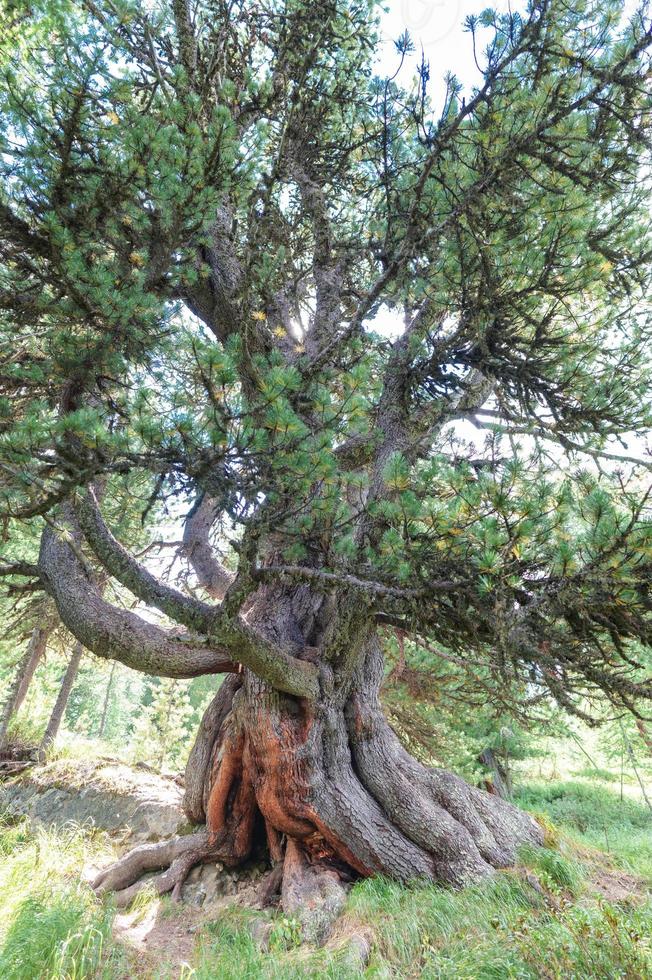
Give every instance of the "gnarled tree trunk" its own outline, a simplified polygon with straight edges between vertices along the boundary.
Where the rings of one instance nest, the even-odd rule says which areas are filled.
[[[279,575],[273,535],[262,546],[262,563],[252,575],[246,555],[237,579],[212,575],[202,562],[200,580],[210,579],[213,596],[223,601],[214,607],[158,581],[132,558],[110,532],[90,491],[78,512],[84,536],[106,569],[142,601],[156,604],[190,631],[186,634],[172,633],[108,604],[70,546],[48,529],[43,533],[39,571],[65,625],[95,654],[174,677],[219,672],[230,674],[205,714],[187,766],[185,806],[190,819],[205,826],[195,834],[159,844],[140,847],[100,874],[95,887],[116,890],[118,904],[126,904],[139,890],[144,872],[160,872],[146,884],[177,897],[188,872],[196,862],[214,859],[236,866],[264,846],[274,867],[265,888],[267,897],[279,889],[284,909],[306,919],[304,934],[321,940],[327,931],[328,914],[338,911],[344,895],[338,881],[381,873],[403,882],[424,879],[459,885],[476,880],[514,862],[519,844],[543,842],[538,824],[510,804],[473,787],[450,773],[425,768],[406,752],[384,718],[379,699],[383,663],[375,604],[353,576],[345,583],[317,568],[303,567]],[[389,602],[396,590],[380,585]]]
[[[260,589],[249,618],[269,638],[297,639],[298,629],[307,650],[328,651],[320,670],[320,695],[316,700],[300,699],[276,690],[248,669],[227,678],[207,710],[186,771],[186,809],[191,820],[205,822],[206,830],[164,845],[142,847],[103,873],[95,884],[101,889],[117,889],[119,904],[130,900],[138,889],[138,878],[144,871],[167,868],[153,883],[160,891],[178,890],[192,862],[213,858],[230,865],[239,864],[263,843],[277,868],[274,880],[287,911],[301,911],[323,905],[338,909],[337,880],[382,873],[404,882],[425,878],[461,886],[514,862],[519,844],[542,842],[542,832],[534,820],[508,803],[471,786],[448,772],[424,767],[406,752],[383,717],[378,697],[383,668],[381,648],[374,630],[352,615],[344,640],[340,629],[336,643],[329,635],[330,602],[303,585],[292,590]]]

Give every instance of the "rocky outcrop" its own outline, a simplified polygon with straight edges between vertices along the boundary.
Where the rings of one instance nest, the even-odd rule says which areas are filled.
[[[44,765],[33,766],[17,775],[0,782],[0,810],[15,816],[26,816],[31,820],[47,826],[71,823],[94,827],[131,842],[152,841],[184,833],[190,828],[182,808],[183,789],[174,778],[161,776],[144,767],[131,767],[112,759],[74,760],[61,759]]]
[[[59,759],[47,764],[34,764],[30,746],[7,746],[0,756],[0,813],[27,820],[45,827],[81,827],[106,832],[112,839],[112,847],[89,848],[88,861],[82,872],[82,880],[89,885],[99,871],[98,861],[105,862],[111,853],[118,855],[138,844],[154,843],[186,834],[191,830],[182,808],[183,787],[179,778],[159,775],[146,766],[129,766],[115,759]],[[258,908],[260,886],[270,869],[264,860],[253,861],[236,868],[226,868],[217,860],[193,868],[181,892],[183,907],[174,916],[164,913],[157,903],[116,914],[113,924],[114,937],[121,944],[138,957],[138,976],[158,976],[160,971],[178,970],[185,975],[187,963],[193,954],[195,935],[206,922],[213,921],[232,905]],[[268,912],[262,912],[248,920],[255,943],[265,947],[272,925]]]
[[[163,840],[188,833],[191,828],[182,808],[183,788],[178,777],[162,776],[145,766],[130,766],[113,759],[72,760],[63,758],[44,765],[36,765],[24,759],[20,763],[29,767],[17,774],[5,769],[4,777],[0,772],[0,811],[49,827],[74,824],[107,832],[114,838],[118,854],[136,844]],[[183,901],[194,907],[206,906],[217,907],[230,904],[255,904],[259,885],[266,870],[265,862],[251,861],[239,868],[225,869],[219,860],[198,866],[191,871],[182,891]]]

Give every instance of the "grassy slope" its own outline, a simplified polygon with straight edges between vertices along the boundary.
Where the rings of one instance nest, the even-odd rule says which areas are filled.
[[[214,921],[202,921],[190,967],[167,967],[161,954],[158,966],[145,966],[111,937],[112,910],[98,903],[79,879],[81,867],[101,853],[102,839],[73,828],[63,833],[31,832],[23,825],[0,827],[0,974],[3,980],[69,980],[145,977],[161,980],[272,978],[422,977],[484,980],[510,978],[651,978],[652,969],[652,814],[641,804],[595,784],[570,782],[527,785],[520,793],[520,803],[539,816],[548,829],[549,848],[524,854],[522,869],[500,875],[491,883],[456,893],[432,886],[409,889],[379,879],[359,883],[352,891],[339,931],[340,943],[320,952],[299,946],[296,924],[278,914],[273,920],[269,952],[261,953],[251,938],[250,925],[255,913],[233,908]],[[353,931],[373,935],[373,954],[364,975],[348,957],[346,939]],[[186,913],[162,904],[158,914],[181,919]],[[528,881],[527,869],[534,871],[545,890],[537,892]],[[612,898],[602,898],[598,886]]]

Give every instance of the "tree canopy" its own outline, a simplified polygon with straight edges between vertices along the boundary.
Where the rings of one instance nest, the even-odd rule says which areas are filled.
[[[617,0],[531,0],[520,13],[485,12],[465,23],[478,61],[478,84],[469,92],[448,74],[443,102],[431,99],[428,63],[410,78],[413,44],[407,34],[396,41],[396,75],[381,78],[375,66],[379,9],[365,0],[151,0],[35,0],[27,6],[7,4],[0,60],[0,506],[4,524],[3,582],[19,602],[45,590],[63,622],[88,649],[150,673],[184,677],[245,666],[282,691],[314,699],[329,681],[304,636],[270,636],[245,618],[260,583],[304,583],[330,598],[339,625],[327,639],[331,666],[346,660],[345,639],[364,617],[445,654],[521,700],[550,694],[567,709],[587,714],[594,693],[639,713],[652,692],[645,651],[652,638],[652,528],[649,501],[652,322],[646,296],[650,278],[650,16],[646,3],[627,20]],[[163,510],[189,513],[183,546],[197,579],[169,586],[131,554],[138,522],[155,526]],[[183,628],[157,625],[101,595],[100,579],[109,577]],[[377,328],[379,311],[390,311],[400,329],[391,338]],[[216,535],[233,550],[229,570],[215,556]]]

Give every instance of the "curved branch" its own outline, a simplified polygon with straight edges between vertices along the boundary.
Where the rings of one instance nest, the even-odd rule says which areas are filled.
[[[183,536],[184,549],[201,586],[215,599],[221,600],[235,577],[223,567],[216,559],[209,541],[209,534],[216,517],[216,504],[208,495],[202,495],[191,509],[186,519]]]
[[[38,578],[39,574],[38,565],[24,561],[16,561],[0,565],[0,577],[9,576],[18,576],[28,578]]]
[[[229,651],[203,645],[194,639],[187,640],[144,620],[134,613],[116,608],[102,598],[95,583],[89,579],[72,549],[55,531],[48,527],[42,533],[39,566],[44,586],[54,600],[61,620],[80,642],[99,657],[118,660],[133,669],[154,675],[184,678],[238,669]]]
[[[213,621],[221,615],[219,608],[187,595],[159,580],[132,556],[114,536],[104,521],[93,489],[89,487],[76,505],[75,512],[85,538],[93,551],[110,574],[144,602],[154,605],[171,618],[190,629],[205,633],[211,633]]]
[[[156,606],[178,622],[206,635],[209,644],[228,647],[231,658],[249,668],[280,691],[300,697],[317,698],[319,691],[318,672],[314,664],[299,659],[297,655],[304,649],[298,646],[285,650],[269,641],[240,618],[228,615],[225,609],[190,597],[161,582],[134,559],[114,536],[104,522],[95,497],[90,489],[77,510],[82,528],[89,544],[108,572],[142,601]]]
[[[518,424],[508,420],[504,423],[499,420],[493,421],[473,417],[474,413],[489,414],[487,410],[475,408],[469,412],[468,421],[477,428],[489,431],[499,435],[514,436],[524,435],[534,439],[540,438],[554,443],[560,446],[568,452],[577,452],[589,455],[598,460],[602,459],[616,462],[629,463],[652,470],[652,460],[647,460],[628,454],[615,453],[582,444],[568,437],[565,433],[547,425],[543,420],[537,419],[536,424]]]

